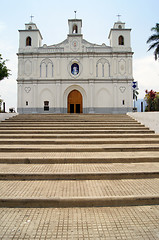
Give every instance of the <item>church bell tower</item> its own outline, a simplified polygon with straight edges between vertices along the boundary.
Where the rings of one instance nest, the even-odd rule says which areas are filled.
[[[36,48],[41,47],[42,43],[42,39],[43,39],[41,34],[35,23],[34,24],[31,20],[31,22],[27,24],[25,24],[25,30],[19,30],[20,37],[19,38],[19,48],[22,49]]]
[[[129,29],[125,28],[125,23],[124,23],[120,21],[116,22],[115,21],[113,28],[110,30],[109,37],[108,37],[110,41],[110,46],[114,48],[119,48],[121,50],[122,48],[122,51],[126,50],[131,49],[130,35],[131,29]]]
[[[81,19],[70,19],[68,20],[69,30],[69,36],[72,36],[70,35],[75,36],[81,35],[82,21]]]

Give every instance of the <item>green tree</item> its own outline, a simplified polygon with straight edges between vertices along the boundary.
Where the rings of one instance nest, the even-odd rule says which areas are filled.
[[[8,78],[10,74],[10,70],[7,68],[6,64],[6,60],[2,60],[4,59],[2,57],[0,53],[0,81],[4,79],[4,78]]]
[[[158,92],[155,99],[155,107],[156,111],[159,111],[159,92]]]
[[[157,23],[155,24],[157,25],[150,30],[154,32],[154,34],[153,34],[148,38],[147,43],[150,43],[151,44],[148,50],[148,51],[152,49],[155,49],[154,53],[155,57],[155,60],[159,59],[159,23]]]

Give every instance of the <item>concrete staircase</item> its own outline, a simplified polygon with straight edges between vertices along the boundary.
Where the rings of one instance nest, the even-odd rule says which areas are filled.
[[[155,135],[155,133],[126,115],[59,115],[45,115],[34,114],[30,115],[19,115],[0,123],[0,207],[95,207],[118,206],[145,205],[159,204],[159,135]]]

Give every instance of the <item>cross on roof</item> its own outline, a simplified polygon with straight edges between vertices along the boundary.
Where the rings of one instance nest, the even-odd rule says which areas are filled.
[[[75,18],[76,20],[76,15],[77,11],[73,11],[75,12]]]
[[[31,15],[30,17],[31,19],[31,23],[34,16]]]
[[[120,22],[120,19],[121,15],[119,14],[117,15],[118,19],[118,22]]]

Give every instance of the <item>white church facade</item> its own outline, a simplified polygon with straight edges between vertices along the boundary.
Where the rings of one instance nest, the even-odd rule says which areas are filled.
[[[132,67],[132,57],[133,53],[131,48],[130,37],[131,29],[125,28],[125,23],[119,21],[115,23],[109,34],[110,46],[105,44],[99,45],[90,43],[83,38],[82,31],[82,19],[68,19],[69,32],[66,39],[62,42],[58,44],[47,46],[46,44],[42,45],[42,36],[35,23],[31,22],[25,25],[25,30],[19,30],[20,37],[19,41],[18,62],[18,76],[17,80],[18,92],[18,105],[17,112],[21,113],[124,113],[132,111],[133,105],[132,80],[133,82]]]

